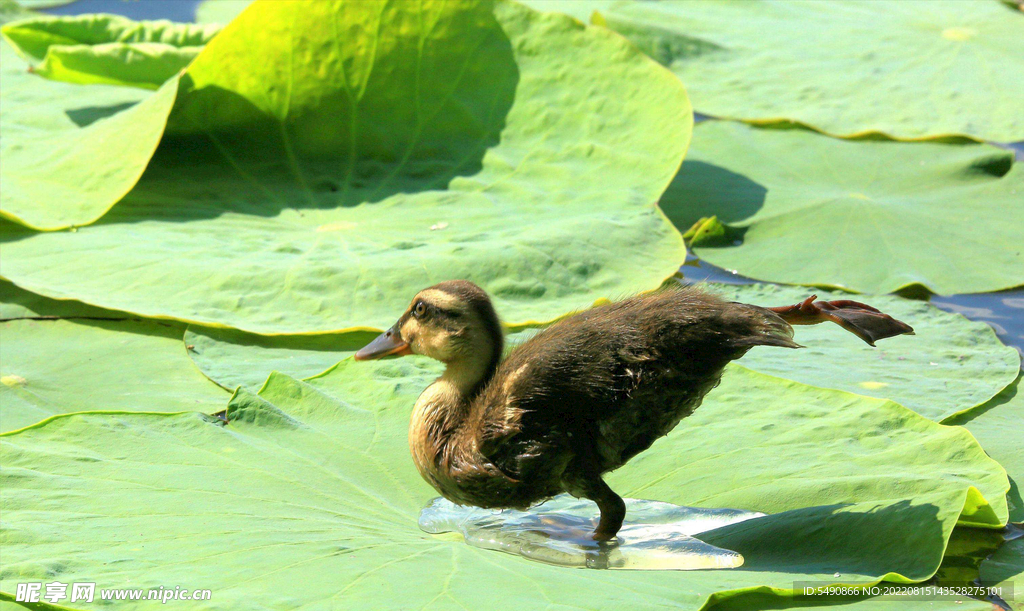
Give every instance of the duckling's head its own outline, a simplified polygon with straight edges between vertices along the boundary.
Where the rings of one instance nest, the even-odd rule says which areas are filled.
[[[355,354],[355,360],[367,360],[390,356],[417,354],[427,356],[451,365],[477,364],[491,372],[496,367],[501,355],[503,338],[499,319],[487,294],[481,288],[469,281],[456,280],[441,283],[420,291],[411,302],[407,310],[391,328]]]

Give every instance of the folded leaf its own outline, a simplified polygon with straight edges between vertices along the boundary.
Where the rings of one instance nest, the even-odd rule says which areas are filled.
[[[0,129],[3,133],[0,148],[3,162],[0,166],[0,217],[36,230],[54,230],[93,222],[107,211],[131,189],[144,171],[161,138],[178,89],[176,77],[152,94],[135,89],[94,85],[73,85],[46,80],[30,73],[26,65],[6,43],[0,42]]]
[[[75,83],[95,83],[135,86],[154,89],[186,67],[219,30],[219,26],[176,23],[164,20],[136,22],[120,16],[103,14],[62,17],[37,17],[7,24],[0,28],[0,34],[24,57],[42,62],[35,71],[48,78]]]
[[[50,79],[75,83],[91,83],[134,86],[147,89],[155,89],[186,67],[203,47],[176,47],[160,43],[109,43],[89,46],[83,45],[64,45],[51,47],[42,64],[35,69],[35,73]]]

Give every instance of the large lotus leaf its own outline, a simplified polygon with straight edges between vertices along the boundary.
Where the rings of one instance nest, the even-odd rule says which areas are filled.
[[[0,282],[0,336],[0,431],[15,430],[57,414],[90,410],[131,411],[199,411],[212,413],[221,410],[228,395],[206,379],[188,359],[182,341],[183,327],[176,325],[127,318],[123,313],[101,310],[72,302],[57,302],[43,299]]]
[[[1013,165],[1013,153],[985,144],[899,143],[887,140],[838,140],[800,129],[763,129],[732,122],[708,121],[699,126],[687,161],[660,204],[677,226],[684,229],[706,217],[716,216],[691,230],[694,251],[705,261],[750,277],[784,283],[835,286],[873,294],[920,284],[939,294],[982,292],[1024,285],[1024,167]]]
[[[299,379],[306,378],[322,372],[353,354],[378,336],[378,332],[351,332],[347,333],[295,336],[264,336],[232,330],[189,326],[183,337],[190,357],[203,374],[221,386],[232,390],[240,386],[256,392],[272,372],[280,372]]]
[[[129,314],[98,308],[74,301],[66,301],[54,300],[23,290],[8,282],[0,280],[0,322],[5,322],[10,320],[30,318],[35,319],[77,318],[98,319],[121,319],[132,318]]]
[[[988,324],[971,321],[957,314],[945,312],[927,303],[893,296],[855,296],[861,300],[913,326],[916,336],[901,336],[880,342],[873,349],[855,336],[832,324],[796,327],[795,340],[806,348],[799,350],[782,350],[770,347],[752,349],[740,362],[744,367],[811,385],[842,390],[892,400],[936,421],[986,402],[1017,378],[1021,362],[1016,350],[1002,344]],[[794,304],[815,293],[823,300],[849,299],[852,295],[804,288],[769,285],[732,285],[714,284],[707,288],[731,300],[769,307]]]
[[[0,32],[24,57],[42,61],[33,71],[50,79],[76,83],[92,83],[135,86],[155,89],[186,67],[219,30],[219,26],[176,23],[167,20],[138,22],[116,15],[103,14],[63,17],[41,16],[5,25]]]
[[[73,85],[46,80],[28,72],[27,67],[8,44],[0,42],[0,101],[4,109],[0,117],[0,183],[0,216],[38,230],[52,230],[91,222],[100,217],[135,184],[145,169],[160,140],[177,91],[176,83],[170,82],[154,94],[146,94],[134,89],[94,85]],[[9,259],[5,249],[5,270]]]
[[[435,494],[417,475],[408,455],[406,434],[411,403],[439,370],[435,363],[405,359],[370,363],[345,362],[324,375],[304,383],[275,373],[257,396],[240,390],[227,411],[228,424],[196,414],[79,414],[59,417],[3,437],[2,451],[5,517],[3,591],[10,594],[15,581],[48,578],[144,588],[168,583],[215,590],[215,607],[238,609],[303,608],[390,609],[430,606],[467,608],[569,606],[589,609],[699,607],[709,598],[768,585],[793,594],[795,580],[869,584],[884,576],[898,580],[924,580],[936,570],[950,532],[963,511],[963,521],[993,526],[1005,519],[1005,474],[961,428],[940,426],[891,402],[809,387],[736,368],[693,419],[612,478],[621,493],[700,505],[759,509],[775,514],[701,535],[711,543],[741,552],[747,560],[742,569],[692,572],[571,570],[532,562],[419,532],[415,522],[420,508]]]
[[[978,407],[945,420],[944,424],[963,425],[975,436],[987,453],[1005,468],[1010,478],[1011,487],[1008,497],[1010,519],[1015,522],[1024,522],[1024,503],[1019,486],[1024,480],[1024,395],[1020,390],[1020,377],[990,401]]]
[[[601,2],[594,7],[602,12],[593,19],[625,35],[687,82],[696,109],[705,114],[754,122],[797,121],[832,134],[845,135],[880,132],[908,140],[962,133],[978,139],[1006,142],[1024,140],[1024,120],[1020,100],[1024,98],[1024,20],[998,3],[967,0],[930,3],[925,11],[919,3],[890,0],[865,3],[854,0],[820,1],[730,2],[687,0],[674,2]]]
[[[298,379],[306,379],[321,373],[347,358],[374,339],[379,333],[358,331],[338,334],[264,336],[228,329],[188,326],[184,338],[189,354],[196,366],[209,378],[222,387],[233,390],[240,386],[255,392],[261,387],[272,372],[279,372]],[[506,350],[535,335],[539,328],[522,328],[507,331],[505,338]]]
[[[654,288],[683,262],[684,248],[679,235],[654,204],[677,168],[689,140],[691,112],[680,82],[615,34],[554,14],[539,14],[516,4],[424,3],[414,12],[408,5],[373,2],[254,3],[215,38],[187,71],[171,125],[176,136],[166,141],[137,187],[98,223],[71,233],[32,234],[7,223],[0,228],[4,251],[3,276],[29,290],[54,298],[72,298],[103,307],[267,334],[320,332],[389,326],[419,288],[450,278],[468,278],[487,288],[508,322],[545,321],[604,297]]]
[[[1024,610],[1024,536],[1006,543],[981,565],[981,579],[984,584],[1006,589],[1005,602],[1015,611]],[[1012,589],[1013,597],[1008,595]]]

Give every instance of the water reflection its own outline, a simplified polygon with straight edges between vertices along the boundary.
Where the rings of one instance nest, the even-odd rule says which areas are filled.
[[[959,313],[968,318],[988,323],[995,330],[1001,341],[1015,348],[1024,356],[1024,289],[1014,289],[1014,290],[992,293],[943,296],[932,296],[931,303],[947,311]]]
[[[734,568],[743,565],[743,558],[739,553],[707,544],[692,535],[765,515],[760,513],[731,509],[712,509],[684,507],[657,501],[626,499],[627,518],[615,541],[599,542],[589,538],[597,523],[597,510],[593,503],[563,494],[526,511],[510,510],[491,510],[456,505],[442,498],[434,499],[420,514],[419,523],[421,529],[432,534],[455,532],[461,534],[469,545],[514,554],[545,563],[578,568],[651,570],[681,570]]]

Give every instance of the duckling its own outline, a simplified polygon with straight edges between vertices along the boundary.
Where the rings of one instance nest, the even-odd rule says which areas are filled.
[[[524,508],[563,492],[595,501],[601,513],[593,538],[602,542],[616,537],[625,516],[624,500],[603,481],[602,475],[620,467],[670,431],[701,404],[703,397],[719,383],[725,366],[758,345],[798,348],[791,326],[834,321],[873,346],[876,340],[913,332],[912,327],[864,304],[849,300],[818,302],[815,295],[792,306],[767,308],[726,301],[696,286],[666,289],[585,310],[560,320],[503,356],[503,330],[488,294],[470,281],[446,281],[419,292],[394,326],[355,354],[356,361],[418,353],[445,363],[445,372],[420,395],[413,409],[409,431],[410,448],[418,471],[440,494],[454,503],[489,508]]]

